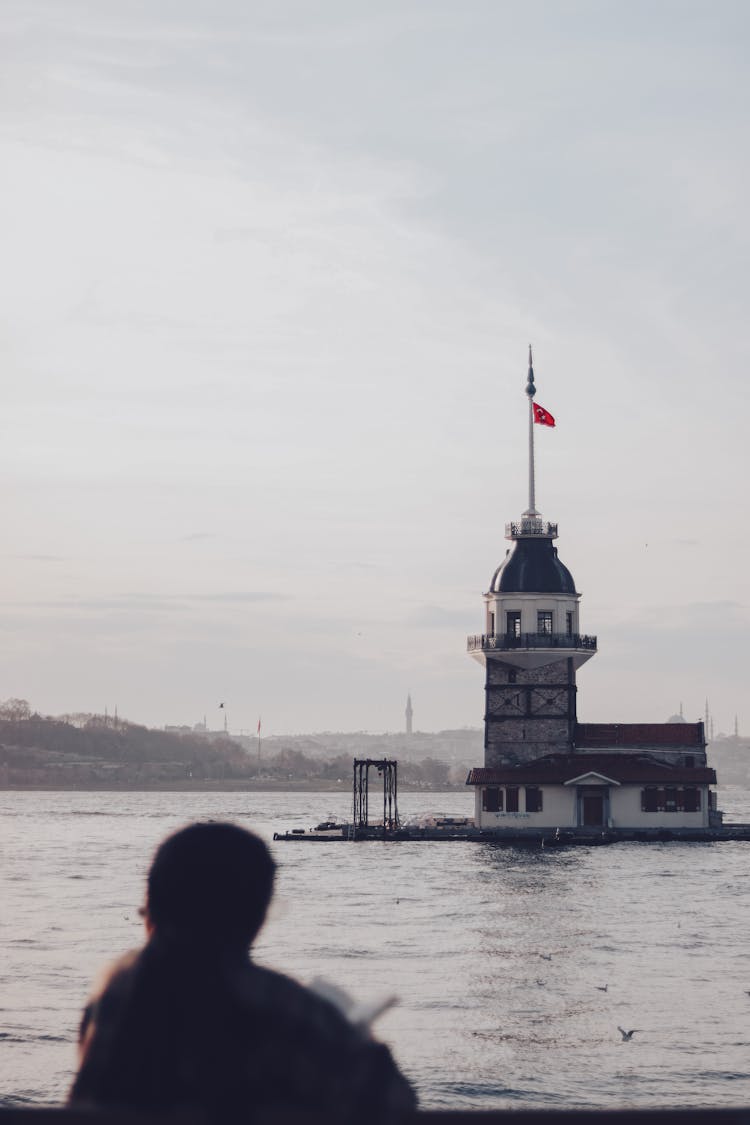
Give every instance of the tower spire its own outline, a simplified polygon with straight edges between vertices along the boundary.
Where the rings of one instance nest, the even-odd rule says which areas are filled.
[[[528,373],[525,391],[528,397],[529,409],[529,503],[527,511],[522,515],[532,518],[538,516],[535,505],[535,476],[534,453],[534,428],[533,399],[536,392],[533,367],[532,347],[529,343]]]

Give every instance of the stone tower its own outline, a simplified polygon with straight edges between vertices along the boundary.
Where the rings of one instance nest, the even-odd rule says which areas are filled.
[[[571,574],[557,556],[557,524],[545,522],[535,506],[534,461],[534,424],[555,425],[552,416],[534,403],[535,388],[531,349],[526,390],[529,404],[529,506],[518,521],[506,524],[506,537],[513,544],[492,577],[485,599],[485,632],[468,638],[468,652],[485,666],[485,768],[528,761],[549,753],[572,753],[576,716],[576,669],[596,653],[596,638],[581,634],[579,620],[580,597]]]
[[[406,724],[406,734],[409,735],[413,733],[412,729],[413,713],[412,703],[410,694],[408,694],[405,712]]]

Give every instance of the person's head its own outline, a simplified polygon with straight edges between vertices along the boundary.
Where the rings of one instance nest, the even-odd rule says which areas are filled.
[[[168,837],[158,848],[148,874],[146,909],[147,925],[157,934],[172,934],[216,946],[247,948],[262,925],[272,895],[275,866],[268,849],[261,839],[238,826],[227,823],[209,822],[192,824]]]

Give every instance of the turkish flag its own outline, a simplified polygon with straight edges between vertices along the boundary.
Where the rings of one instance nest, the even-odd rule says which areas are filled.
[[[543,425],[554,427],[555,425],[555,418],[541,406],[534,402],[532,405],[534,422]]]

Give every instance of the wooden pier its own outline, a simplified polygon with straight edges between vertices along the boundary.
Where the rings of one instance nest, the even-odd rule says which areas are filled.
[[[338,831],[294,830],[273,834],[273,840],[294,843],[385,842],[391,843],[433,841],[456,841],[526,847],[557,848],[579,846],[604,846],[627,842],[648,843],[688,842],[709,844],[727,842],[750,841],[750,824],[730,824],[720,827],[701,829],[608,830],[574,829],[557,830],[523,829],[484,829],[452,827],[439,825],[425,827],[402,825],[396,829],[375,825],[358,828],[352,825],[341,826]]]
[[[554,848],[578,846],[603,846],[625,842],[649,843],[684,842],[714,843],[750,840],[750,824],[715,825],[707,828],[649,828],[627,829],[590,827],[566,828],[526,828],[519,825],[480,830],[470,818],[441,817],[423,825],[402,823],[398,810],[397,760],[384,759],[353,759],[352,822],[343,824],[324,822],[312,829],[294,829],[273,835],[274,841],[296,843],[370,842],[409,843],[427,841],[458,841],[541,848]],[[376,771],[383,781],[383,821],[372,825],[369,819],[370,799],[369,782],[371,769]]]

